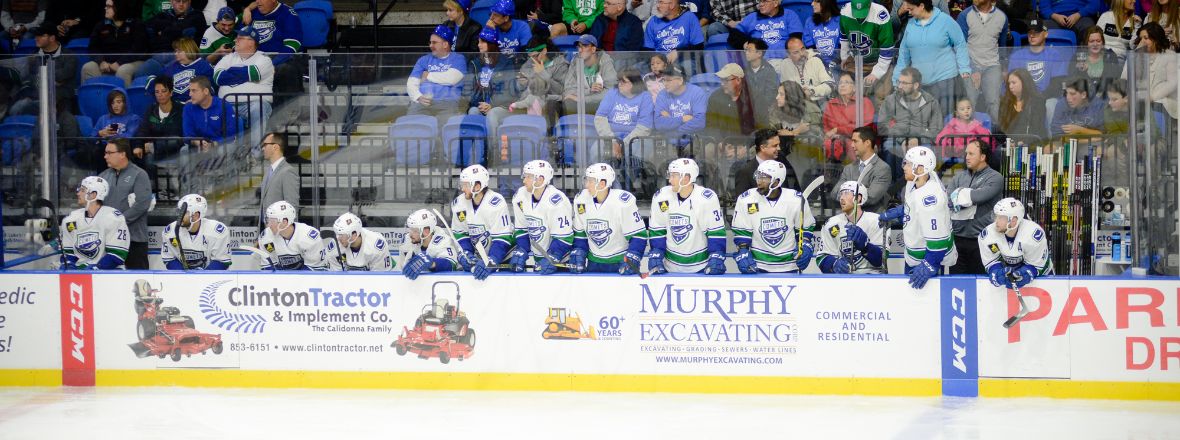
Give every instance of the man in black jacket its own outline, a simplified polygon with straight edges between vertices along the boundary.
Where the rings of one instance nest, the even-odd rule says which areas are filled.
[[[173,9],[161,12],[145,23],[148,36],[148,48],[154,55],[145,62],[136,73],[136,77],[159,75],[164,66],[174,59],[174,51],[171,44],[177,39],[187,37],[197,41],[201,39],[207,26],[205,18],[201,11],[192,9],[192,0],[170,0]]]
[[[734,182],[732,196],[734,201],[745,191],[756,187],[754,173],[762,162],[768,160],[775,160],[779,157],[780,143],[781,142],[776,130],[770,129],[760,129],[754,133],[754,158],[735,166],[732,171]],[[796,174],[789,162],[784,162],[787,172],[783,187],[799,190],[799,182]]]

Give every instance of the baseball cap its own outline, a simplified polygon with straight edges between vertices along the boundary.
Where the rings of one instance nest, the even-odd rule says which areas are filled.
[[[237,31],[237,38],[245,37],[250,38],[258,42],[260,41],[260,36],[257,30],[252,26],[244,26]]]
[[[738,64],[734,63],[729,63],[724,66],[719,71],[714,74],[723,80],[735,76],[740,78],[744,78],[744,71]]]
[[[864,20],[868,16],[872,0],[852,0],[851,5],[852,17],[858,20]]]
[[[589,45],[598,46],[598,42],[596,38],[592,35],[588,34],[582,34],[577,40],[577,45]]]
[[[218,10],[217,17],[217,21],[227,20],[236,21],[237,19],[236,15],[232,9],[228,7],[223,7]]]
[[[57,29],[52,26],[39,26],[31,30],[32,36],[54,35],[58,34],[57,33]]]
[[[664,70],[664,76],[671,77],[679,77],[683,78],[687,76],[686,75],[683,69],[678,66],[673,65],[668,67]]]
[[[1030,32],[1043,32],[1047,30],[1044,22],[1040,19],[1033,19],[1028,21],[1028,28]]]

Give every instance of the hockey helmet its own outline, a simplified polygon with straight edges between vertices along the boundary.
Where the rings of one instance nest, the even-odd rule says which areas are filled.
[[[550,184],[552,180],[554,173],[552,165],[548,162],[544,160],[534,160],[525,164],[523,168],[522,179],[524,175],[531,175],[544,178],[544,184]]]
[[[286,220],[288,224],[293,226],[297,218],[297,215],[295,207],[286,201],[281,200],[269,206],[266,211],[267,221],[274,220],[280,223],[284,220]]]
[[[668,167],[668,174],[670,178],[672,173],[676,173],[690,176],[690,183],[696,181],[696,179],[699,175],[699,167],[695,161],[695,160],[688,158],[682,158],[671,161]]]
[[[180,199],[177,205],[178,209],[185,209],[187,214],[199,214],[201,219],[205,218],[205,214],[207,210],[208,206],[207,200],[203,196],[194,193],[186,195]]]
[[[420,209],[408,215],[406,222],[406,227],[409,229],[420,229],[428,227],[433,228],[437,225],[437,220],[435,215],[427,209]]]
[[[843,194],[845,191],[852,192],[857,205],[863,205],[867,196],[867,191],[865,187],[856,181],[847,181],[842,183],[837,194]]]
[[[911,164],[911,170],[915,176],[922,176],[935,171],[936,155],[930,148],[924,146],[912,147],[907,151],[904,158],[905,162]],[[920,174],[917,173],[917,168],[920,166],[924,168],[924,172]]]
[[[782,187],[785,181],[786,175],[786,168],[783,163],[773,160],[764,160],[757,168],[754,174],[755,181],[761,178],[771,179],[769,189],[772,190]]]
[[[83,179],[79,185],[79,189],[85,189],[85,194],[87,202],[90,202],[89,193],[93,192],[97,193],[96,197],[92,200],[101,201],[105,199],[109,192],[109,183],[104,179],[97,176],[90,176]]]
[[[606,180],[606,188],[612,187],[616,177],[615,171],[609,164],[603,163],[595,163],[588,167],[585,172],[585,177],[597,180]]]
[[[1010,197],[1002,199],[995,204],[993,208],[994,215],[998,218],[1003,217],[1011,219],[1012,218],[1016,218],[1016,224],[1010,227],[1018,227],[1020,221],[1025,217],[1025,207],[1019,200]]]
[[[348,237],[346,243],[352,243],[352,234],[361,232],[362,224],[360,218],[350,212],[346,212],[338,217],[333,224],[333,228],[338,240],[343,240],[343,237]]]
[[[481,189],[487,188],[490,179],[488,171],[484,166],[476,164],[468,167],[463,170],[460,175],[460,183],[470,184],[474,190],[474,183],[481,183]]]

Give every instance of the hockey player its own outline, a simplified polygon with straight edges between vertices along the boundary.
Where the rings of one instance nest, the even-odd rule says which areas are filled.
[[[363,228],[360,218],[350,212],[346,212],[336,219],[333,225],[335,239],[328,242],[326,252],[330,270],[337,271],[393,271],[393,264],[385,238],[379,233]]]
[[[1037,223],[1024,219],[1025,208],[1021,202],[1013,198],[1005,198],[996,203],[993,209],[995,216],[994,223],[984,228],[978,238],[980,254],[992,284],[998,287],[1018,288],[1027,285],[1037,277],[1052,274],[1053,270],[1044,231]]]
[[[176,220],[164,227],[161,239],[161,257],[168,270],[183,270],[187,269],[206,270],[227,270],[232,261],[228,228],[222,222],[205,218],[208,206],[206,199],[198,194],[189,194],[179,199],[178,208],[184,211],[178,225]]]
[[[878,274],[883,272],[884,259],[883,242],[878,214],[864,211],[861,207],[868,196],[867,188],[855,181],[848,181],[843,183],[838,191],[838,199],[842,213],[830,218],[821,231],[821,244],[818,251],[817,263],[823,273],[850,274]]]
[[[97,269],[102,270],[123,269],[129,246],[129,230],[121,211],[104,205],[103,201],[109,192],[109,185],[105,179],[94,175],[83,179],[77,190],[77,199],[82,208],[75,210],[63,219],[61,227],[64,267],[68,269]]]
[[[262,269],[276,268],[280,270],[327,270],[327,265],[325,247],[318,230],[313,227],[296,221],[296,212],[294,207],[286,201],[278,201],[268,207],[266,213],[266,228],[258,241],[263,250],[270,254],[270,258],[262,264]]]
[[[700,171],[694,159],[674,159],[668,166],[668,186],[663,187],[653,198],[650,213],[650,246],[648,268],[651,275],[669,272],[688,273],[702,272],[709,275],[725,274],[725,257],[726,235],[718,198],[715,192],[694,183]],[[669,261],[665,267],[665,256]]]
[[[957,259],[957,253],[954,246],[947,195],[941,181],[934,172],[936,160],[933,151],[926,147],[918,146],[906,152],[903,169],[907,182],[904,192],[904,205],[889,209],[880,217],[880,221],[888,223],[899,219],[903,221],[903,239],[905,247],[905,272],[910,275],[909,282],[914,289],[922,289],[930,278],[939,274],[943,266],[953,265]]]
[[[622,275],[632,275],[636,273],[647,245],[647,230],[638,210],[634,195],[622,189],[611,189],[616,174],[610,165],[597,162],[586,169],[584,180],[585,189],[575,197],[573,226],[574,236],[574,248],[570,253],[569,261],[574,272],[616,272]]]
[[[815,226],[815,219],[801,194],[793,189],[783,188],[787,173],[785,164],[774,160],[766,160],[759,165],[754,174],[754,179],[757,186],[742,193],[737,199],[732,224],[735,243],[739,249],[735,257],[738,268],[744,274],[763,272],[784,272],[799,273],[809,265],[814,249],[812,230]]]
[[[460,175],[460,186],[462,194],[456,197],[452,203],[452,222],[453,232],[461,250],[459,263],[466,269],[473,272],[478,280],[486,279],[492,269],[486,266],[476,248],[483,249],[492,265],[504,263],[512,243],[514,229],[507,201],[498,193],[488,188],[489,176],[487,169],[477,164],[465,168]]]
[[[557,271],[555,264],[564,260],[572,246],[573,234],[571,223],[571,204],[565,194],[551,185],[553,174],[553,167],[546,160],[535,160],[524,164],[522,176],[523,184],[514,195],[512,201],[515,223],[515,247],[509,256],[513,272],[523,272],[529,256],[536,252],[541,254],[534,258],[539,272],[543,274],[551,274]]]
[[[421,209],[410,214],[406,222],[406,232],[400,250],[401,255],[405,256],[402,272],[408,279],[415,280],[421,273],[454,271],[459,268],[456,252],[452,245],[453,240],[443,234],[436,234],[437,220],[434,214],[427,210]]]

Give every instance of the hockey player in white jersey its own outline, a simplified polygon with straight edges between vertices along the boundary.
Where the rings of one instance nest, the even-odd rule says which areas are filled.
[[[416,279],[421,273],[440,272],[447,272],[459,269],[456,251],[453,246],[453,240],[441,233],[435,233],[437,229],[437,220],[434,214],[427,210],[421,209],[410,214],[406,222],[406,232],[403,237],[403,242],[399,249],[401,254],[404,258],[402,266],[403,275],[412,280]]]
[[[168,270],[226,270],[232,264],[232,255],[230,247],[230,234],[228,229],[223,223],[205,217],[208,207],[207,199],[198,194],[189,194],[179,199],[178,208],[183,211],[179,226],[175,220],[164,227],[161,239],[161,257]]]
[[[867,188],[855,181],[845,181],[838,190],[838,199],[842,213],[830,218],[819,233],[821,239],[818,251],[817,263],[823,273],[848,274],[878,274],[883,272],[884,259],[883,242],[878,214],[864,211],[861,207],[868,196]]]
[[[77,199],[82,208],[73,211],[63,219],[61,227],[62,246],[65,269],[102,270],[123,269],[129,246],[129,232],[125,219],[120,211],[104,205],[103,201],[109,192],[109,185],[105,179],[94,175],[83,179],[77,190]]]
[[[996,221],[982,230],[978,239],[981,258],[993,285],[1000,287],[1018,288],[1026,285],[1038,277],[1054,274],[1044,230],[1035,222],[1024,218],[1025,209],[1021,202],[1013,198],[1005,198],[996,203],[993,209]]]
[[[551,184],[554,172],[552,165],[543,160],[535,160],[524,164],[522,176],[523,184],[512,197],[515,223],[515,246],[509,255],[513,272],[524,272],[529,256],[533,255],[539,272],[543,274],[551,274],[557,271],[555,264],[564,260],[572,247],[573,239],[573,232],[571,224],[571,204],[566,195]]]
[[[813,256],[815,220],[808,205],[797,191],[782,187],[786,177],[786,165],[774,160],[766,160],[759,165],[754,174],[754,179],[757,186],[742,193],[736,201],[732,225],[735,243],[738,248],[735,261],[740,271],[745,274],[764,272],[785,272],[798,273],[808,266]]]
[[[512,221],[508,202],[498,193],[488,188],[490,178],[487,169],[477,164],[465,168],[460,175],[460,186],[462,193],[454,199],[451,206],[452,214],[451,226],[461,251],[458,260],[465,270],[469,270],[480,280],[485,279],[493,269],[486,266],[475,248],[479,247],[483,249],[492,265],[503,264],[513,243],[514,225]]]
[[[360,218],[350,212],[346,212],[337,218],[333,225],[335,239],[328,242],[326,252],[329,270],[336,271],[393,271],[393,263],[389,247],[384,237],[379,233],[363,228]]]
[[[327,270],[327,264],[325,247],[318,230],[313,227],[296,221],[296,212],[294,207],[286,201],[278,201],[268,207],[266,213],[266,228],[258,241],[264,251],[270,254],[270,258],[262,262],[262,268],[284,270]]]
[[[658,274],[667,272],[688,273],[702,272],[709,275],[725,274],[725,257],[726,235],[717,193],[694,183],[699,174],[699,167],[693,159],[674,159],[668,166],[668,186],[663,187],[653,198],[651,206],[649,240],[650,247],[648,267],[650,274]]]
[[[586,271],[596,273],[616,272],[622,275],[632,275],[636,273],[647,245],[647,229],[639,212],[634,195],[624,190],[611,188],[615,179],[615,172],[609,164],[597,163],[586,168],[584,179],[585,189],[575,197],[573,222],[574,246],[569,259],[573,271],[579,273]]]
[[[941,273],[942,267],[954,265],[958,257],[954,245],[947,194],[935,171],[936,157],[931,149],[920,146],[907,151],[902,165],[907,182],[904,192],[904,205],[888,209],[879,219],[886,223],[901,219],[903,223],[903,239],[905,247],[905,272],[910,275],[909,282],[914,289],[922,289],[929,279]]]

